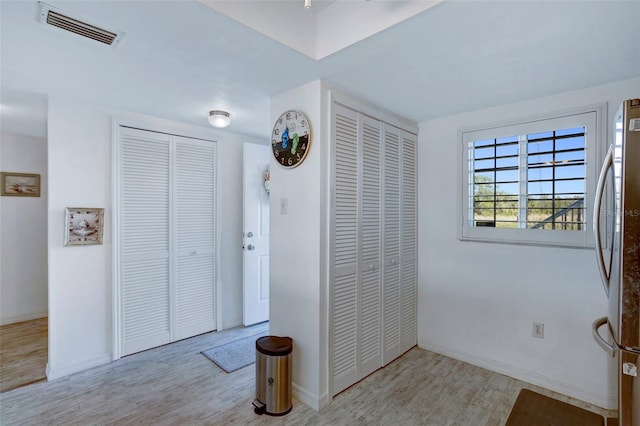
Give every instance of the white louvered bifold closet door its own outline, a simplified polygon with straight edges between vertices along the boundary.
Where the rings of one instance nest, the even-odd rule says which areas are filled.
[[[174,136],[175,146],[175,177],[174,191],[175,213],[174,217],[176,262],[175,281],[175,326],[174,341],[209,331],[216,328],[215,298],[216,292],[216,235],[215,231],[216,217],[216,145],[210,142]]]
[[[401,206],[402,214],[401,227],[402,233],[401,272],[401,354],[417,344],[417,203],[416,180],[416,136],[403,131],[402,138],[401,151],[402,165],[401,169],[402,199]]]
[[[383,162],[384,198],[383,215],[384,219],[383,236],[383,255],[384,267],[383,284],[383,361],[385,365],[396,358],[401,354],[400,347],[400,310],[401,306],[400,283],[400,243],[401,239],[400,218],[400,147],[401,133],[399,129],[385,124],[383,146],[384,158]]]
[[[162,134],[122,127],[120,142],[120,245],[121,317],[122,351],[125,355],[171,342],[170,305],[170,246],[169,229],[170,213],[169,209],[170,167],[170,136]]]
[[[362,155],[362,170],[360,190],[361,194],[361,219],[360,224],[361,246],[359,251],[361,255],[359,287],[359,307],[358,318],[359,334],[358,357],[358,380],[362,379],[377,369],[382,365],[381,348],[381,234],[382,227],[381,220],[381,201],[382,197],[381,184],[381,122],[361,115]]]
[[[415,163],[416,137],[411,134],[342,105],[334,104],[332,122],[333,127],[331,161],[333,171],[332,180],[332,232],[330,246],[330,304],[332,347],[332,395],[335,395],[396,358],[416,344],[416,261],[416,245],[417,241]]]
[[[332,268],[333,266],[331,297],[333,325],[332,329],[333,387],[334,395],[357,381],[356,351],[357,335],[357,275],[358,193],[358,116],[354,111],[336,105],[334,117],[334,151],[332,157],[334,161],[334,190],[333,201],[334,217],[332,241]]]
[[[117,237],[115,242],[119,255],[117,261],[120,316],[121,356],[130,354],[216,329],[216,143],[121,126],[118,150],[118,170]]]

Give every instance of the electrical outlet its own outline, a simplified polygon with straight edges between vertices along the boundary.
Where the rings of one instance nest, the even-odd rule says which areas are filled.
[[[532,332],[532,336],[538,338],[543,339],[544,337],[544,324],[539,322],[533,322]]]

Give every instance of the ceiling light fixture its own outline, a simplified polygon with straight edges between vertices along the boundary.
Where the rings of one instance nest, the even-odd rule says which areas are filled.
[[[311,8],[311,0],[305,0],[304,4],[304,8],[307,9]]]
[[[208,120],[211,125],[218,128],[223,128],[227,127],[230,123],[230,116],[229,112],[224,111],[220,110],[213,110],[209,112],[209,116]]]

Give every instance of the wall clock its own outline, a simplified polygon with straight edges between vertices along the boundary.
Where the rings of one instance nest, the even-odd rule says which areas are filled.
[[[303,162],[309,150],[311,141],[311,134],[309,122],[305,115],[299,111],[290,110],[285,112],[275,121],[272,133],[272,137],[271,146],[274,157],[281,166],[288,168],[294,168]]]

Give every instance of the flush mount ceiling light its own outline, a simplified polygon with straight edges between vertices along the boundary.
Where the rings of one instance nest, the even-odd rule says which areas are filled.
[[[311,0],[305,0],[304,4],[304,8],[307,9],[311,8]]]
[[[227,127],[230,123],[230,116],[229,112],[224,111],[220,110],[213,110],[209,112],[209,116],[208,120],[211,125],[218,128],[223,128]]]

